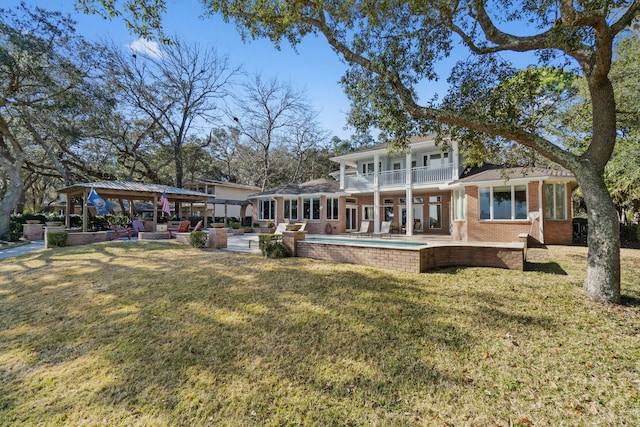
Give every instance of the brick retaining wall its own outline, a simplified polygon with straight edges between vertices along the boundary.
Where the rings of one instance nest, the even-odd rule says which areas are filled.
[[[297,255],[301,257],[370,266],[417,273],[426,272],[436,268],[456,266],[468,266],[495,267],[524,271],[524,245],[520,243],[506,244],[457,244],[437,245],[420,248],[404,248],[382,247],[317,243],[305,241],[297,241]]]

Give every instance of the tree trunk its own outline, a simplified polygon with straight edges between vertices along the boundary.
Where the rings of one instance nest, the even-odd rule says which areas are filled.
[[[183,184],[183,169],[182,148],[182,144],[176,140],[174,143],[174,159],[176,171],[176,175],[175,186],[178,188],[182,188]]]
[[[583,286],[586,293],[589,298],[596,301],[614,303],[620,303],[620,227],[616,208],[611,198],[602,176],[589,165],[582,165],[575,173],[582,190],[588,214],[588,257],[587,272]]]
[[[23,194],[23,183],[20,171],[21,167],[21,163],[18,161],[19,165],[14,167],[13,165],[3,164],[5,171],[9,177],[10,181],[10,184],[4,196],[0,202],[0,239],[6,239],[8,236],[11,219],[11,213]]]

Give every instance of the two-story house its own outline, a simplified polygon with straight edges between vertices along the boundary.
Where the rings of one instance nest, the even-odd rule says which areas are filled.
[[[434,136],[411,139],[406,151],[390,152],[386,145],[379,145],[332,158],[340,167],[337,185],[325,185],[323,192],[316,192],[312,197],[305,193],[307,186],[290,187],[285,193],[282,188],[252,196],[255,212],[266,214],[275,223],[288,219],[287,206],[302,204],[315,200],[317,208],[309,214],[295,212],[296,220],[306,219],[315,226],[308,228],[320,233],[327,232],[340,233],[358,230],[361,221],[371,221],[371,231],[379,231],[382,221],[390,221],[392,231],[410,236],[414,234],[449,236],[454,240],[467,241],[517,241],[520,234],[526,233],[541,243],[570,244],[572,239],[571,193],[577,181],[564,170],[533,168],[503,169],[473,169],[465,173],[456,144],[447,152],[436,146]],[[259,207],[268,205],[273,208],[270,212]],[[264,216],[254,220],[264,221]]]

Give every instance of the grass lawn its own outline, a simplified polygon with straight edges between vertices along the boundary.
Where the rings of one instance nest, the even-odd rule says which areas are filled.
[[[376,426],[432,425],[437,426],[640,426],[640,250],[622,250],[624,306],[606,306],[585,301],[581,286],[586,264],[586,248],[558,247],[530,250],[531,271],[522,272],[485,268],[449,269],[427,274],[413,274],[303,259],[270,260],[254,255],[199,250],[166,242],[115,242],[49,250],[0,262],[0,426],[60,425],[157,426],[347,425]]]

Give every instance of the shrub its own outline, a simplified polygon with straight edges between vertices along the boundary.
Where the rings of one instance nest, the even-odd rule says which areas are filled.
[[[119,227],[127,227],[130,222],[130,221],[129,217],[125,215],[121,215],[117,216],[110,214],[106,214],[105,217],[107,221]]]
[[[7,239],[10,242],[14,242],[19,241],[22,236],[23,230],[22,223],[15,221],[11,220]]]
[[[205,247],[208,240],[208,233],[203,231],[195,231],[190,234],[190,245],[195,248],[203,248]]]
[[[49,247],[62,247],[66,246],[67,239],[68,233],[64,231],[60,232],[51,232],[47,234],[47,241]]]
[[[12,215],[10,219],[14,220],[19,223],[22,224],[26,223],[27,220],[37,220],[41,222],[39,223],[44,223],[47,221],[47,217],[43,214],[32,214],[26,213],[28,214],[18,215]]]
[[[290,257],[291,253],[289,249],[282,243],[282,236],[273,234],[263,234],[259,236],[259,248],[263,254],[269,258],[281,258]]]
[[[266,252],[266,256],[269,258],[283,258],[290,257],[292,254],[288,247],[281,242],[276,241],[268,245]]]
[[[73,214],[71,215],[70,216],[70,227],[73,228],[81,228],[83,224],[82,215]]]
[[[239,229],[240,227],[240,223],[238,222],[231,222],[230,225],[231,228],[234,229]]]
[[[259,240],[259,248],[262,252],[264,256],[265,253],[265,246],[271,242],[273,240],[281,240],[282,236],[273,234],[261,234],[258,236]]]
[[[273,222],[269,222],[267,225],[267,228],[275,228],[275,224]]]
[[[632,224],[626,225],[621,224],[620,229],[620,234],[623,241],[632,242],[640,242],[640,226],[636,224]]]

